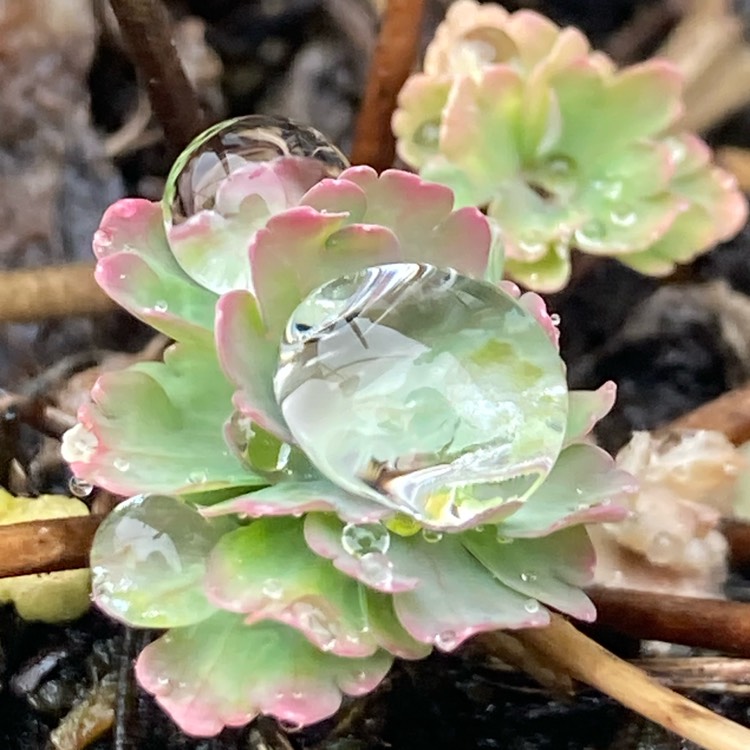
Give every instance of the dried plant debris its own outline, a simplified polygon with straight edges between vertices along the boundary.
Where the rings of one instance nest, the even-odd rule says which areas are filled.
[[[633,430],[651,429],[668,422],[746,381],[750,375],[749,341],[750,331],[750,301],[721,282],[702,285],[677,285],[663,287],[634,308],[626,318],[620,331],[612,334],[610,340],[594,352],[571,363],[569,378],[576,388],[611,378],[618,382],[618,401],[611,413],[602,421],[598,434],[601,443],[609,449],[619,448],[628,440]]]

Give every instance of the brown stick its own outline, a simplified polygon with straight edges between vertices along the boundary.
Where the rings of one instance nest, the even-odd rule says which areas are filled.
[[[0,526],[0,577],[7,577],[85,568],[89,567],[89,554],[94,534],[104,517],[92,515],[68,518],[34,521]]]
[[[179,154],[203,128],[204,122],[196,92],[187,77],[178,57],[171,31],[171,24],[168,12],[160,0],[110,0],[112,8],[117,18],[123,37],[146,84],[152,108],[164,131],[165,136],[172,150]]]
[[[669,425],[669,429],[693,429],[714,430],[724,433],[736,446],[750,440],[750,385],[746,385],[730,391],[676,420]]]
[[[107,297],[95,282],[92,264],[81,263],[54,267],[46,267],[14,271],[0,272],[0,322],[31,322],[49,318],[99,313],[115,309],[115,303]]]
[[[390,125],[391,116],[396,106],[397,95],[411,71],[419,46],[424,0],[389,0],[384,16],[370,71],[364,98],[357,121],[351,158],[352,164],[368,164],[378,171],[391,167],[395,156],[395,144]]]
[[[723,600],[693,598],[619,589],[593,587],[586,591],[598,609],[597,625],[610,627],[620,633],[642,640],[656,640],[731,653],[741,656],[750,657],[750,604]]]
[[[515,635],[527,648],[537,653],[550,664],[566,671],[574,678],[600,690],[625,706],[685,738],[697,743],[708,750],[747,750],[750,746],[750,730],[716,714],[659,684],[639,669],[618,658],[580,632],[563,618],[555,615],[549,627],[517,631]],[[491,651],[491,633],[485,641]]]

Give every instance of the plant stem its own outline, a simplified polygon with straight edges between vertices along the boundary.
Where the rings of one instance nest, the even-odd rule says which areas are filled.
[[[67,265],[0,272],[0,322],[31,322],[49,318],[99,313],[115,309],[117,304],[108,298],[95,282],[93,264],[85,263],[67,264]]]
[[[372,62],[363,102],[357,121],[351,158],[352,164],[368,164],[378,171],[391,167],[395,156],[395,143],[390,124],[399,91],[410,73],[417,54],[421,34],[424,0],[389,0],[387,5]]]
[[[181,65],[171,33],[171,25],[168,11],[160,0],[110,0],[112,8],[117,18],[123,37],[146,84],[152,108],[163,129],[167,141],[172,151],[179,154],[203,128],[204,124],[197,96]]]
[[[731,653],[743,656],[750,657],[750,604],[742,602],[674,596],[657,593],[599,587],[592,587],[586,591],[596,606],[597,612],[596,625],[607,627],[617,632],[642,640],[656,640]]]
[[[103,516],[86,516],[35,521],[0,526],[0,548],[3,553],[0,557],[0,578],[83,568],[89,568],[89,555],[94,534]]]
[[[750,730],[715,713],[657,683],[641,670],[615,656],[579,631],[560,615],[553,615],[551,624],[544,628],[521,630],[514,634],[522,644],[542,657],[551,665],[560,668],[576,679],[598,689],[634,711],[708,750],[747,750],[750,746]],[[489,651],[492,647],[492,635],[481,636]]]

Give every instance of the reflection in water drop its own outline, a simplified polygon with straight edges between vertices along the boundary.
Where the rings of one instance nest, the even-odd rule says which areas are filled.
[[[344,549],[347,553],[356,557],[362,557],[371,553],[386,553],[390,545],[390,533],[382,523],[373,523],[359,524],[349,523],[343,528],[341,541]]]
[[[199,211],[213,208],[217,187],[231,173],[249,163],[267,162],[283,156],[309,157],[321,164],[322,176],[335,177],[349,165],[341,152],[318,131],[312,128],[299,126],[284,118],[260,115],[253,115],[225,121],[209,129],[195,139],[176,161],[167,180],[164,197],[164,208],[167,225],[177,225]]]
[[[93,485],[85,480],[79,479],[76,477],[72,477],[69,481],[69,487],[70,491],[75,497],[84,498],[90,495],[93,489]]]
[[[440,127],[439,121],[433,120],[422,123],[417,129],[414,134],[413,139],[416,144],[428,148],[437,148],[439,143]]]
[[[330,283],[313,292],[292,314],[281,348],[281,359],[274,386],[286,421],[298,443],[320,471],[345,489],[377,500],[437,529],[461,526],[489,510],[501,514],[504,502],[525,499],[549,472],[561,448],[567,413],[567,394],[563,366],[556,349],[534,317],[507,294],[492,285],[426,265],[396,264],[372,268]]]
[[[135,626],[158,627],[194,623],[210,615],[213,609],[202,592],[206,558],[221,534],[192,507],[182,501],[171,497],[152,495],[135,497],[117,506],[107,517],[98,529],[92,546],[91,557],[93,595],[97,604],[111,615]]]

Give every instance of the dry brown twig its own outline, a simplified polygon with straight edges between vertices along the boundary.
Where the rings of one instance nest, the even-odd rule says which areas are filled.
[[[356,124],[355,137],[351,158],[352,164],[367,164],[379,171],[392,167],[395,155],[395,140],[392,134],[390,124],[398,93],[412,70],[419,46],[424,6],[424,0],[388,0],[371,66],[364,98]]]

